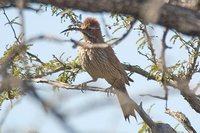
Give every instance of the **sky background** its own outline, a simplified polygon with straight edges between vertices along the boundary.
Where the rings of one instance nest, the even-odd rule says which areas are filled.
[[[71,126],[76,131],[82,133],[94,132],[97,133],[103,132],[110,133],[136,133],[141,126],[138,126],[142,121],[138,114],[137,115],[138,121],[131,117],[131,123],[125,122],[116,97],[107,97],[106,93],[94,92],[88,92],[74,91],[62,89],[58,91],[54,91],[51,86],[40,84],[37,86],[39,94],[49,102],[52,106],[57,108],[61,113],[66,114],[67,124]],[[1,133],[12,133],[14,129],[15,133],[20,133],[30,131],[37,131],[40,133],[66,133],[60,125],[57,119],[47,112],[45,112],[40,103],[28,95],[26,95],[12,102],[18,101],[12,109],[9,101],[5,101],[1,107],[0,114],[0,120],[6,112],[10,111],[1,129]],[[140,94],[150,94],[163,96],[164,92],[162,87],[154,81],[149,81],[141,76],[134,73],[131,77],[134,81],[127,88],[131,97],[139,104],[141,101],[143,104],[144,110],[147,110],[153,105],[150,115],[154,121],[160,121],[168,123],[174,128],[178,123],[175,119],[164,113],[165,109],[165,101],[148,97],[141,97]],[[40,13],[36,13],[32,11],[25,11],[25,25],[26,37],[27,39],[38,35],[54,35],[66,39],[66,36],[59,33],[68,27],[70,21],[62,22],[59,16],[52,16],[51,12],[48,7],[47,11]],[[135,44],[140,37],[137,30],[133,30],[125,40],[124,40],[118,45],[114,47],[115,53],[121,62],[127,62],[133,65],[138,65],[145,69],[151,63],[144,57],[137,53],[138,44]],[[39,56],[41,60],[46,61],[52,59],[52,55],[56,55],[58,58],[63,52],[65,58],[70,56],[72,60],[77,54],[77,49],[73,49],[71,43],[60,43],[48,41],[35,41],[29,52]],[[200,117],[189,105],[183,98],[177,90],[171,88],[169,91],[169,96],[168,107],[173,110],[182,112],[190,119],[192,126],[197,130],[195,131],[200,132]],[[8,22],[0,9],[0,56],[2,56],[6,46],[13,43],[15,39],[12,31],[9,25],[4,24]],[[167,44],[173,48],[167,51],[166,54],[167,65],[173,64],[180,59],[187,59],[187,53],[184,49],[180,50],[180,42],[173,44],[169,40],[172,35],[171,31],[167,38]],[[154,47],[159,58],[161,47],[160,38],[164,30],[161,26],[157,26],[153,29],[148,29],[152,35],[158,35],[159,37],[153,40]],[[91,16],[96,17],[102,25],[102,15],[108,25],[114,22],[109,18],[109,14],[96,14],[76,11],[77,14],[82,14],[82,19]],[[87,73],[86,72],[78,75],[77,80],[72,84],[79,84],[92,78]],[[13,9],[5,10],[10,20],[18,16],[18,11]],[[102,79],[97,82],[90,84],[97,86],[107,88],[109,85]],[[126,31],[121,30],[113,35],[111,31],[109,31],[111,37],[106,37],[107,41],[112,38],[119,37]],[[67,39],[71,39],[72,38],[78,40],[81,38],[81,34],[73,31]],[[190,85],[193,88],[199,81],[199,75],[195,75]],[[176,130],[186,132],[180,124]],[[15,26],[18,36],[20,27],[16,25]],[[103,34],[105,35],[105,26],[101,25]],[[56,76],[57,75],[50,77],[55,80]],[[138,22],[135,26],[136,28],[139,24]]]

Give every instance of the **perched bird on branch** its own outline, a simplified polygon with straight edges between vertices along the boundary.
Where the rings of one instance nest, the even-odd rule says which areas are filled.
[[[130,115],[135,117],[135,112],[133,107],[131,104],[131,100],[128,94],[126,89],[125,84],[129,85],[129,80],[132,81],[127,75],[127,74],[124,69],[119,60],[116,56],[111,46],[106,47],[102,48],[98,47],[84,47],[84,45],[88,45],[87,44],[95,46],[105,44],[101,31],[99,23],[96,19],[92,17],[89,17],[85,19],[80,28],[73,28],[62,31],[65,32],[71,30],[77,30],[83,33],[84,41],[83,46],[79,46],[79,59],[83,68],[88,72],[93,79],[84,83],[95,82],[98,78],[102,78],[106,80],[111,86],[110,89],[114,87],[114,91],[116,94],[118,99],[125,118],[129,120]]]

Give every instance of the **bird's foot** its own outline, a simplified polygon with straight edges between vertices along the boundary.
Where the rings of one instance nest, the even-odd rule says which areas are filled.
[[[105,89],[106,93],[107,91],[107,96],[111,96],[111,94],[115,94],[114,89],[112,86]]]
[[[86,88],[88,83],[94,82],[98,80],[97,79],[94,79],[90,80],[86,82],[79,84],[78,87],[80,87],[82,92],[83,92],[83,94],[85,89],[83,88]]]
[[[85,82],[78,85],[78,87],[80,87],[81,92],[84,93],[85,91],[85,87],[87,87],[87,83]]]

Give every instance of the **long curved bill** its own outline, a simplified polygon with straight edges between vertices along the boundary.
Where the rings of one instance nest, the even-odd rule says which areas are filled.
[[[75,28],[70,28],[66,29],[61,32],[60,33],[60,34],[65,33],[65,32],[74,30],[83,32],[84,31],[80,28],[77,28],[73,27]]]
[[[84,35],[91,37],[96,39],[97,38],[93,35],[89,33],[84,29],[73,27],[75,28],[69,28],[65,30],[64,30],[59,34],[64,33],[65,33],[65,32],[74,30],[82,32]]]

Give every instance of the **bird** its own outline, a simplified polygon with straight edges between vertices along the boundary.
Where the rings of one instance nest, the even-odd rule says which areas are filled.
[[[79,56],[79,60],[81,65],[85,71],[89,73],[89,74],[92,78],[92,80],[83,83],[87,84],[91,82],[97,81],[98,78],[102,78],[106,80],[111,86],[110,89],[114,87],[114,91],[117,96],[120,105],[125,119],[126,120],[130,121],[128,117],[133,116],[136,118],[134,108],[131,104],[131,99],[126,89],[126,85],[130,85],[128,81],[133,81],[133,80],[129,78],[122,65],[120,62],[111,46],[108,45],[108,46],[104,48],[96,47],[90,47],[92,48],[79,46],[78,50]],[[79,28],[70,28],[63,31],[61,33],[71,30],[76,30],[82,32],[83,36],[84,43],[81,45],[86,45],[88,44],[94,46],[103,45],[101,44],[106,44],[103,37],[101,32],[100,25],[96,18],[92,17],[87,17],[83,22]]]

